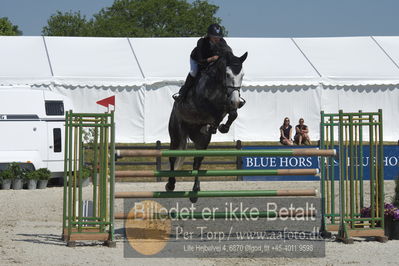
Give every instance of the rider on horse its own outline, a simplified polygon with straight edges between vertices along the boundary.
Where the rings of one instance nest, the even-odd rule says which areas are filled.
[[[208,28],[206,36],[201,38],[197,41],[197,45],[192,51],[190,57],[190,71],[183,86],[181,88],[178,93],[177,93],[172,96],[175,101],[179,102],[184,101],[188,92],[194,85],[199,68],[204,69],[211,63],[219,59],[219,51],[218,47],[228,47],[227,43],[223,38],[223,30],[219,24],[211,24]],[[240,99],[240,103],[239,108],[243,106],[245,102],[243,99]]]

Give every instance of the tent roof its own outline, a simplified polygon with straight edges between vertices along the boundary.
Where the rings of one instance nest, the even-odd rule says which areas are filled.
[[[1,36],[0,41],[0,85],[21,84],[33,85],[55,83],[76,86],[137,86],[162,82],[181,83],[185,78],[189,70],[189,55],[198,38],[104,38],[82,37],[31,37],[21,36],[15,37]],[[399,84],[399,37],[342,37],[338,38],[226,38],[237,57],[248,51],[248,58],[244,65],[244,86],[316,85],[320,83],[342,85],[393,84]]]
[[[248,52],[248,56],[244,66],[245,75],[244,78],[247,84],[263,86],[266,83],[272,85],[277,82],[283,85],[287,84],[292,85],[308,83],[313,83],[318,80],[320,76],[299,50],[291,38],[227,38],[227,42],[232,48],[236,56],[241,56],[243,53]]]
[[[107,84],[115,81],[122,80],[126,82],[136,82],[141,83],[143,78],[131,47],[126,38],[99,38],[87,37],[83,38],[75,37],[46,37],[45,40],[53,72],[53,76],[65,82],[80,84],[85,79],[91,80],[91,83],[96,84],[103,82]]]
[[[172,81],[180,81],[186,78],[189,68],[189,57],[192,49],[196,46],[197,38],[133,38],[129,39],[132,44],[135,54],[145,77],[149,81],[153,82]]]
[[[26,37],[4,36],[0,36],[0,79],[2,83],[12,83],[22,80],[30,82],[36,82],[39,80],[45,80],[52,76],[51,71],[42,37]]]
[[[397,36],[394,36],[390,37],[373,37],[376,41],[384,51],[390,58],[396,66],[397,68],[399,65],[399,37]]]
[[[300,38],[294,39],[309,60],[318,71],[321,76],[332,80],[341,81],[346,83],[355,84],[370,83],[371,80],[383,82],[389,80],[399,79],[399,69],[379,46],[377,42],[372,37],[342,37],[340,38]]]

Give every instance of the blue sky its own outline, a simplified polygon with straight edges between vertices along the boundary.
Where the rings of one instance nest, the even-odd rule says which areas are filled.
[[[208,0],[220,7],[217,16],[222,17],[222,24],[228,29],[230,37],[304,37],[327,36],[340,36],[399,35],[399,0]],[[41,30],[46,24],[48,18],[58,10],[63,11],[80,11],[89,18],[103,7],[111,6],[114,0],[0,0],[0,17],[7,17],[23,31],[23,35],[41,35]]]

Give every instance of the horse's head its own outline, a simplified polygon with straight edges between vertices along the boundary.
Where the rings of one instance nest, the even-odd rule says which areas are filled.
[[[247,52],[240,57],[236,57],[231,52],[226,55],[226,84],[228,100],[231,109],[237,109],[239,105],[240,101],[240,91],[244,74],[242,66],[243,63],[246,59],[248,54]]]

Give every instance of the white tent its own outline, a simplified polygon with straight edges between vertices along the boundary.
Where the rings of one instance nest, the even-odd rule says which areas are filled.
[[[37,84],[48,83],[51,81],[52,75],[44,43],[42,37],[28,37],[0,36],[0,85],[27,84]]]
[[[245,72],[242,95],[248,102],[239,112],[239,117],[229,133],[225,135],[219,133],[213,137],[213,141],[227,141],[240,139],[246,141],[263,141],[278,140],[279,134],[278,129],[284,117],[289,116],[294,126],[301,116],[310,128],[311,139],[315,140],[319,138],[320,111],[336,112],[340,109],[347,111],[376,111],[383,108],[384,120],[384,140],[398,141],[399,126],[396,122],[399,114],[399,37],[346,37],[339,38],[225,38],[238,57],[248,50],[249,55],[244,64]],[[198,38],[99,38],[77,37],[0,37],[0,85],[29,85],[36,89],[48,89],[68,96],[73,102],[75,112],[103,112],[104,108],[95,104],[97,100],[116,94],[117,142],[140,142],[169,141],[167,129],[168,118],[173,102],[171,95],[179,90],[189,70],[189,55]]]

